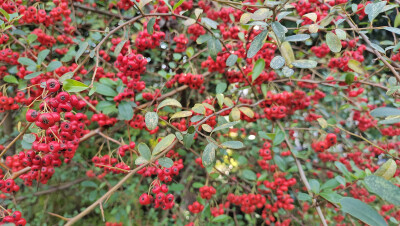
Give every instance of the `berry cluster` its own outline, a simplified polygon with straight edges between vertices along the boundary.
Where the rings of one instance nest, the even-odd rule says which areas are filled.
[[[91,121],[97,122],[101,127],[110,127],[114,125],[117,121],[117,118],[110,117],[102,113],[98,114],[93,114]]]
[[[184,160],[180,159],[179,160],[174,162],[173,166],[169,168],[163,168],[162,169],[157,160],[156,162],[156,166],[142,168],[142,169],[138,171],[138,174],[142,175],[144,177],[150,177],[154,175],[157,175],[158,180],[164,182],[171,182],[173,176],[179,175],[180,170],[183,169],[183,161]]]
[[[311,144],[312,149],[317,152],[322,152],[328,149],[334,145],[335,145],[337,141],[337,137],[336,134],[330,133],[328,133],[325,138],[326,139],[318,142],[315,142]]]
[[[173,41],[177,42],[176,43],[176,48],[173,50],[178,53],[185,52],[187,43],[188,43],[188,39],[186,38],[184,34],[180,34],[179,36],[174,37]]]
[[[180,83],[178,84],[183,84],[187,85],[192,89],[200,89],[202,86],[204,82],[204,78],[203,75],[199,74],[196,75],[194,74],[189,73],[185,74],[181,73],[183,74],[177,74],[166,83],[166,87],[168,88],[172,88],[173,84],[176,82]]]
[[[0,35],[0,44],[4,44],[8,42],[9,38],[8,35],[4,34]]]
[[[0,180],[0,190],[5,193],[10,193],[19,191],[20,188],[19,187],[15,182],[13,179],[10,178],[5,180]]]
[[[19,64],[18,63],[18,59],[20,56],[21,55],[17,52],[13,52],[10,48],[6,48],[0,51],[0,61],[3,62],[13,65]]]
[[[173,207],[174,203],[174,195],[172,194],[166,194],[169,190],[166,184],[159,184],[159,181],[156,180],[154,184],[155,184],[152,190],[153,195],[154,193],[154,197],[151,195],[146,194],[148,193],[144,193],[139,197],[139,201],[141,205],[148,205],[152,203],[154,201],[155,206],[153,207],[158,208],[162,208],[163,210],[170,209]]]
[[[210,186],[204,186],[199,189],[201,198],[209,200],[215,193],[216,195],[216,189],[214,187]]]
[[[153,27],[155,31],[151,34],[148,33],[146,27],[147,29],[147,24],[145,24],[144,29],[143,31],[139,32],[137,37],[135,41],[135,45],[138,50],[141,51],[148,49],[154,49],[160,46],[161,42],[165,37],[165,33],[161,31],[159,26],[156,22]]]
[[[132,88],[139,91],[144,90],[145,86],[144,82],[139,81],[141,77],[140,75],[146,71],[147,60],[140,54],[136,54],[132,53],[124,56],[120,53],[117,58],[117,60],[114,64],[116,68],[118,68],[121,72],[116,74],[117,75],[128,88]]]
[[[7,224],[7,225],[10,224],[17,226],[25,226],[27,222],[23,217],[22,219],[22,214],[20,211],[16,211],[12,212],[11,210],[5,210],[7,211],[2,211],[2,216],[3,214],[6,215],[0,221],[0,225]]]
[[[94,162],[95,167],[98,167],[104,169],[104,172],[109,173],[107,172],[111,172],[115,174],[124,173],[125,173],[129,172],[130,168],[129,166],[124,163],[121,162],[119,163],[117,158],[113,158],[108,155],[105,155],[101,157],[95,156],[92,159],[93,164]]]
[[[23,93],[18,92],[16,97],[12,98],[13,97],[7,97],[2,95],[4,94],[0,93],[0,113],[9,110],[15,110],[19,109],[19,105],[15,102],[21,103],[25,103],[25,100],[27,99],[24,98],[25,94]],[[23,95],[23,97],[21,98],[19,97]]]
[[[227,200],[234,205],[240,206],[240,210],[244,213],[248,213],[247,214],[255,212],[256,210],[261,208],[265,205],[266,201],[265,197],[259,194],[248,194],[236,195],[232,193],[228,193]]]
[[[188,29],[188,34],[191,34],[190,39],[194,41],[196,41],[198,37],[205,34],[206,32],[204,28],[202,28],[204,27],[196,23],[194,24],[189,26]]]
[[[315,46],[311,47],[311,51],[319,58],[323,58],[324,57],[331,52],[330,51],[330,50],[327,44],[325,43],[324,43],[320,46]]]
[[[190,205],[188,205],[188,209],[191,213],[195,214],[199,213],[203,211],[204,207],[203,205],[196,201]]]
[[[117,103],[118,103],[122,101],[123,100],[127,99],[127,101],[134,101],[135,94],[132,90],[126,89],[121,93],[120,93],[112,99]]]
[[[127,151],[129,151],[134,150],[134,149],[136,145],[136,143],[134,142],[130,142],[129,145],[122,145],[118,150],[118,154],[122,157],[124,157],[125,156]]]

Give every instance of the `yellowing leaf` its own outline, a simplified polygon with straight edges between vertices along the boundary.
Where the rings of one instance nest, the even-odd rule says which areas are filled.
[[[353,59],[350,59],[348,62],[348,67],[354,71],[355,72],[361,74],[365,73],[364,72],[361,66],[361,63]]]
[[[309,26],[309,32],[312,33],[317,33],[319,28],[318,24],[313,24]]]
[[[178,112],[172,115],[170,119],[170,120],[178,118],[182,118],[187,117],[192,115],[192,112],[190,111],[181,111],[179,112]]]
[[[305,17],[306,17],[310,19],[314,22],[316,22],[317,18],[317,14],[315,13],[308,13],[302,16]]]
[[[245,24],[250,21],[252,14],[250,13],[246,13],[242,14],[242,15],[240,19],[240,23],[242,24]]]
[[[287,42],[283,42],[281,46],[281,53],[285,60],[288,66],[291,66],[292,62],[295,61],[295,57],[293,51],[293,50],[289,42],[285,41]]]
[[[182,107],[181,103],[174,99],[166,99],[160,103],[157,108],[157,110],[161,109],[162,107],[169,106],[173,106]]]
[[[207,124],[202,124],[202,129],[206,131],[207,132],[211,132],[212,131],[212,127]]]
[[[232,109],[229,115],[230,122],[231,121],[236,121],[240,120],[240,112],[238,108],[236,107]]]
[[[380,176],[388,180],[392,178],[394,175],[396,171],[397,167],[396,163],[393,159],[389,159],[374,173],[376,176]]]
[[[254,117],[254,113],[253,110],[248,107],[240,107],[239,110],[243,113],[250,118],[253,118]]]

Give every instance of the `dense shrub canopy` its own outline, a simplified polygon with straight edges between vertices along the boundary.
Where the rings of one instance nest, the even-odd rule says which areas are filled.
[[[278,1],[236,0],[152,0],[66,1],[0,0],[0,113],[0,168],[0,224],[31,225],[270,225],[398,225],[400,221],[399,155],[400,151],[400,52],[400,27],[399,1],[295,0]]]

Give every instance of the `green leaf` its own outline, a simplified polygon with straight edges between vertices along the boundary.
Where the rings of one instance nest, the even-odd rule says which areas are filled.
[[[166,99],[159,104],[157,108],[157,110],[158,110],[166,106],[171,106],[182,107],[181,103],[179,102],[175,99],[168,98],[170,99]]]
[[[282,73],[287,77],[289,77],[293,75],[294,74],[294,70],[286,66],[285,65],[282,69]]]
[[[232,127],[233,126],[237,124],[239,122],[237,121],[233,122],[230,122],[222,125],[215,128],[214,128],[212,132],[218,131],[221,130]]]
[[[246,169],[242,171],[242,177],[248,180],[255,181],[257,178],[256,172],[255,174],[252,170]]]
[[[321,186],[320,190],[326,190],[333,189],[339,186],[341,184],[335,179],[331,179],[327,181]]]
[[[96,92],[103,95],[108,96],[114,97],[118,95],[118,94],[114,89],[107,85],[101,83],[97,83],[96,85],[97,89],[96,87]]]
[[[338,204],[343,197],[343,196],[340,195],[333,191],[328,191],[324,192],[321,192],[319,195],[328,201],[332,203]]]
[[[215,151],[217,147],[216,145],[212,143],[208,143],[204,150],[202,154],[202,162],[205,167],[213,166],[211,165],[214,163],[215,157]]]
[[[310,35],[306,34],[299,34],[295,35],[289,36],[285,38],[285,41],[291,42],[304,41],[310,38]]]
[[[380,176],[370,175],[365,178],[364,181],[367,186],[368,190],[376,194],[380,197],[386,201],[398,206],[400,206],[400,188],[395,185],[389,181]]]
[[[279,130],[275,135],[274,139],[273,140],[273,146],[276,146],[282,143],[285,139],[285,133]]]
[[[343,174],[344,175],[347,177],[352,178],[351,173],[349,172],[347,168],[343,163],[337,161],[334,163],[335,165]]]
[[[395,19],[394,23],[394,27],[398,27],[400,24],[400,13],[398,13]]]
[[[216,89],[216,93],[219,94],[223,94],[221,93],[225,92],[226,88],[227,88],[227,84],[222,82],[221,82],[217,84]]]
[[[297,194],[297,196],[298,200],[305,201],[312,201],[312,197],[308,194],[300,192]]]
[[[153,130],[157,127],[158,123],[158,116],[156,112],[147,112],[145,115],[145,122],[146,126],[149,130]]]
[[[244,147],[244,144],[242,142],[238,141],[227,141],[221,144],[221,145],[226,148],[236,149],[240,149]]]
[[[271,60],[270,65],[271,68],[276,70],[279,69],[284,66],[285,62],[285,59],[281,56],[276,56]]]
[[[36,39],[37,41],[38,36],[35,34],[29,34],[27,37],[27,42],[29,43],[33,43]]]
[[[384,54],[385,54],[385,50],[380,46],[379,45],[374,43],[370,43],[371,47],[380,52]]]
[[[274,155],[274,161],[279,168],[280,170],[285,171],[286,171],[287,167],[286,161],[279,155]]]
[[[61,67],[62,65],[63,64],[59,61],[53,61],[47,66],[46,70],[49,72],[53,71]]]
[[[172,144],[176,137],[174,134],[169,134],[160,141],[155,147],[152,154],[153,156],[156,155],[164,150],[169,146]]]
[[[83,181],[81,184],[82,188],[83,187],[98,188],[98,184],[94,183],[96,182],[90,181]]]
[[[279,22],[276,21],[271,23],[271,26],[277,38],[282,41],[285,40],[285,35],[288,31],[288,29]]]
[[[36,62],[35,62],[29,58],[25,57],[20,57],[18,60],[19,63],[26,66],[29,66],[36,69]]]
[[[134,113],[132,105],[129,102],[123,101],[118,105],[118,109],[119,115],[118,113],[119,119],[129,121],[127,120],[131,120],[133,117]]]
[[[37,60],[37,64],[39,65],[43,62],[50,52],[50,50],[46,49],[44,50],[43,50],[40,52],[39,52]]]
[[[344,178],[340,176],[336,176],[335,179],[336,180],[342,185],[345,186],[346,185],[346,181],[345,178]]]
[[[62,83],[64,83],[65,80],[70,79],[74,76],[74,73],[72,72],[68,72],[64,74],[59,78],[59,81]]]
[[[4,16],[9,23],[10,21],[10,15],[2,8],[0,8],[0,11]]]
[[[374,175],[382,177],[386,179],[387,180],[391,179],[395,174],[397,169],[397,165],[396,163],[393,159],[389,159],[376,171],[375,171]]]
[[[348,73],[345,78],[345,83],[349,85],[350,85],[354,82],[354,78],[355,78],[354,74],[350,73]]]
[[[218,23],[211,19],[204,17],[201,19],[202,23],[203,23],[214,29],[217,29]]]
[[[216,59],[218,52],[222,51],[222,47],[220,41],[217,39],[213,37],[211,37],[207,42],[207,43],[209,54],[214,61],[216,61]]]
[[[135,160],[135,164],[138,165],[144,164],[149,162],[147,161],[149,160],[147,160],[141,156],[140,156]]]
[[[320,190],[320,184],[317,180],[313,179],[309,180],[309,182],[311,189],[314,194],[319,194]]]
[[[339,39],[342,40],[346,40],[346,37],[347,35],[345,31],[341,29],[335,29],[336,34]]]
[[[82,54],[83,54],[89,45],[89,43],[87,42],[81,42],[79,45],[79,50],[76,52],[75,61],[77,63]]]
[[[163,157],[163,158],[158,159],[158,163],[163,167],[168,168],[172,167],[174,163],[171,159],[167,157]]]
[[[382,11],[386,5],[387,2],[385,1],[379,1],[381,2],[372,3],[367,5],[364,10],[365,12],[368,16],[369,22],[372,22]]]
[[[16,77],[11,75],[8,75],[4,77],[3,80],[8,83],[19,84],[19,83]]]
[[[304,69],[311,68],[315,68],[317,66],[317,62],[313,60],[296,60],[292,62],[292,65],[298,68],[302,68]]]
[[[223,222],[224,222],[231,219],[231,217],[227,215],[223,214],[221,215],[220,215],[216,217],[213,218],[212,222],[216,223]]]
[[[238,56],[234,54],[232,54],[227,58],[226,62],[226,66],[230,67],[232,66],[237,62]]]
[[[152,17],[149,21],[147,25],[147,32],[151,35],[152,35],[154,31],[154,27],[153,27],[155,23],[156,19],[157,18]],[[184,1],[182,0],[181,0],[182,2]]]
[[[340,40],[337,35],[336,35],[332,32],[328,32],[326,35],[326,41],[328,46],[332,52],[337,53],[341,51],[342,45]]]
[[[380,117],[395,116],[400,115],[400,109],[389,107],[380,107],[375,109],[370,112],[370,115],[374,117]]]
[[[119,43],[118,44],[114,50],[114,55],[117,57],[120,53],[123,47],[128,40],[123,40]]]
[[[264,41],[264,40],[267,36],[268,32],[268,30],[264,30],[254,38],[254,39],[251,43],[247,53],[247,58],[251,58],[255,56],[260,49],[262,48]]]
[[[186,49],[186,53],[189,58],[193,56],[194,55],[194,51],[193,47],[190,47]]]
[[[194,182],[192,186],[195,188],[200,188],[204,186],[205,185],[199,182],[195,182],[195,184]]]
[[[36,140],[36,136],[32,134],[24,134],[23,139],[24,141],[28,143],[32,143]]]
[[[184,1],[185,0],[182,0],[178,1],[175,5],[174,3],[173,10],[171,11],[175,11],[175,9],[177,9]]]
[[[192,132],[194,133],[188,133],[184,135],[183,141],[185,148],[190,148],[191,146],[192,144],[193,146],[194,141],[194,137],[196,133]]]
[[[345,197],[340,200],[340,204],[342,208],[342,212],[343,211],[349,214],[367,224],[375,226],[387,226],[387,224],[383,217],[374,209],[372,207],[357,199],[352,198],[348,197]]]
[[[144,143],[140,143],[138,146],[138,150],[140,154],[140,156],[141,156],[145,159],[149,161],[150,161],[151,157],[151,152],[149,147]]]
[[[31,79],[36,77],[40,75],[41,74],[43,73],[41,72],[34,72],[32,73],[25,76],[24,75],[24,79]]]
[[[211,39],[211,35],[209,34],[204,34],[206,35],[202,35],[197,38],[196,43],[200,45],[201,44],[205,43],[206,42],[210,39]]]
[[[63,84],[63,89],[67,91],[68,92],[80,92],[84,90],[88,89],[88,86],[81,82],[74,80],[70,79],[66,79]]]
[[[262,58],[261,58],[257,60],[254,66],[252,73],[252,80],[253,82],[257,79],[264,69],[265,67],[265,60]]]

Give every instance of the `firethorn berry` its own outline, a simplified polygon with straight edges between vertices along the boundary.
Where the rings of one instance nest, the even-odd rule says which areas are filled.
[[[195,202],[188,206],[188,209],[191,213],[196,214],[201,212],[202,210],[203,212],[204,207],[203,205],[196,201],[197,202]]]
[[[47,89],[51,92],[55,92],[59,90],[60,88],[60,82],[59,84],[58,80],[54,79],[49,79],[48,81],[47,79],[46,85]]]
[[[201,198],[206,199],[211,199],[211,198],[216,192],[215,188],[211,186],[204,186],[199,189]]]

